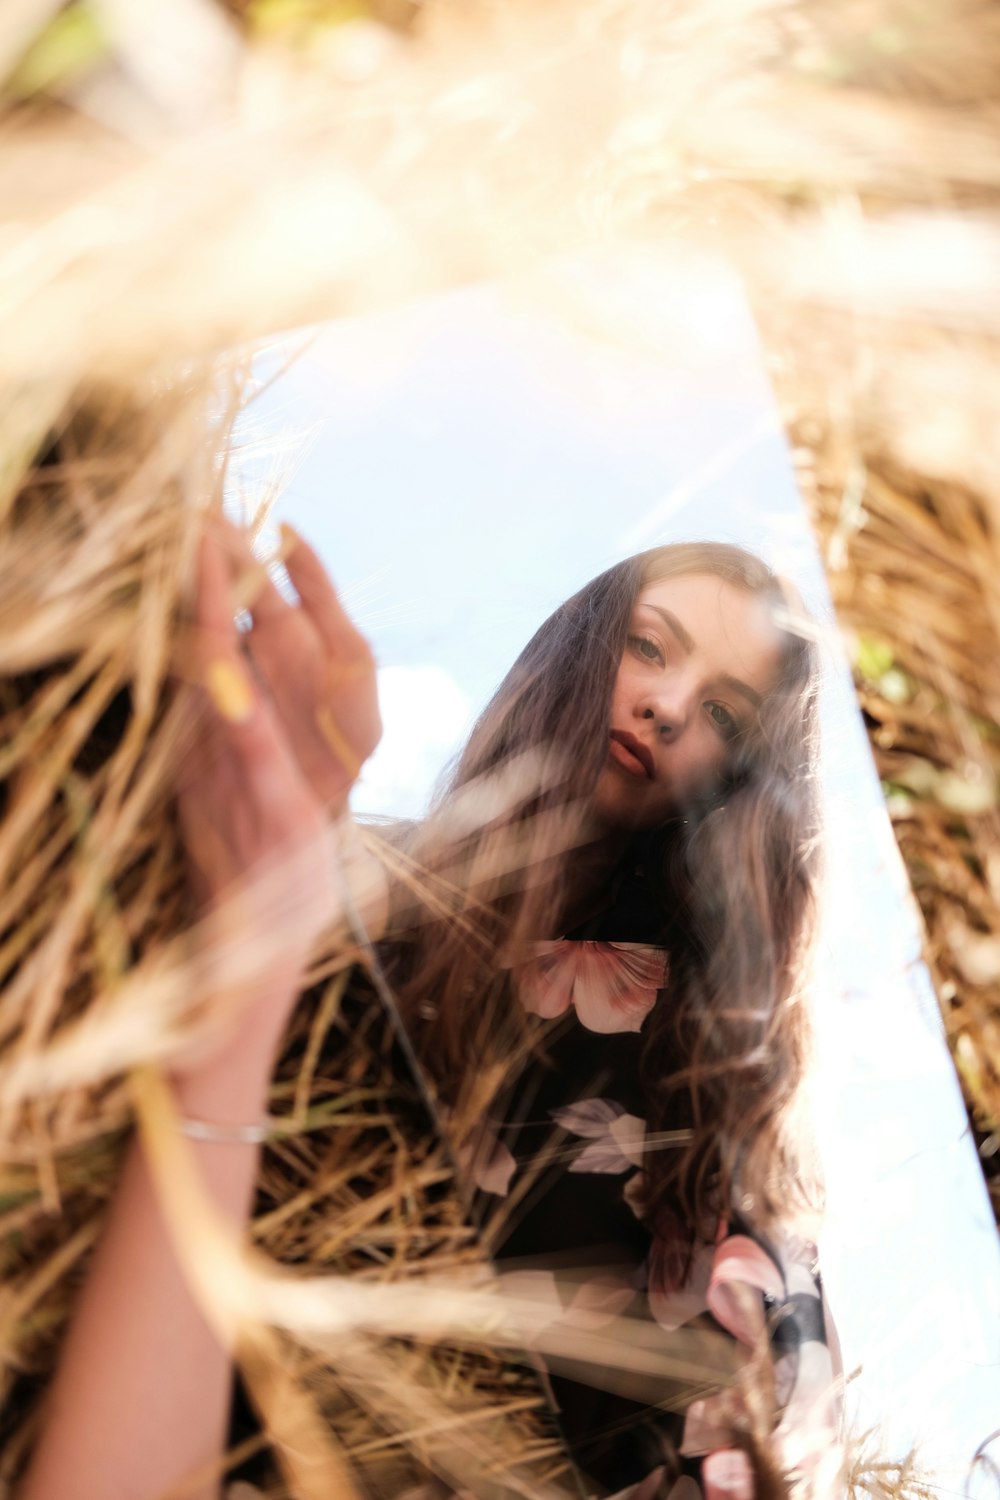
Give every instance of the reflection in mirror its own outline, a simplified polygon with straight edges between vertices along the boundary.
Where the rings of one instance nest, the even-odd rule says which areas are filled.
[[[825,1437],[824,1387],[804,1379],[810,1343],[837,1369],[840,1338],[850,1428],[880,1427],[885,1451],[903,1455],[915,1441],[943,1484],[959,1483],[995,1412],[997,1241],[920,950],[917,922],[869,758],[819,564],[739,286],[722,266],[625,249],[553,265],[528,284],[470,290],[395,313],[324,328],[250,410],[230,506],[243,511],[283,466],[287,473],[264,531],[288,519],[314,543],[376,653],[384,736],[352,796],[356,814],[385,820],[384,836],[443,889],[460,874],[480,905],[522,914],[486,963],[434,967],[440,926],[396,989],[462,1169],[478,1190],[473,1217],[526,1311],[522,1337],[554,1315],[589,1331],[641,1312],[657,1328],[693,1331],[698,1317],[753,1344],[726,1298],[727,1250],[761,1258],[740,1276],[782,1304],[794,1331],[772,1348],[796,1410],[785,1458]],[[663,1465],[730,1450],[733,1432],[712,1402],[650,1421],[650,1387],[634,1370],[595,1374],[549,1350],[544,1377],[578,1468],[605,1492],[661,1483]],[[785,1136],[779,1070],[796,1066],[788,974],[807,926],[801,892],[821,889],[809,800],[809,670],[820,674],[823,898],[810,987],[816,1050],[807,1090],[828,1192],[819,1263],[832,1317],[824,1330],[792,1318],[787,1295],[815,1296],[814,1266],[775,1248],[782,1210],[793,1223],[798,1200],[768,1201],[795,1183],[810,1128]],[[546,1021],[545,1059],[485,1088],[482,1013],[510,990],[511,963],[522,1008]],[[459,794],[515,754],[520,777],[493,820],[508,836],[459,847],[446,822]],[[656,1093],[713,1002],[713,1025],[692,1049],[703,1064],[723,1059],[722,1081]],[[741,956],[739,924],[763,867],[769,876],[770,948]],[[441,1025],[436,983],[464,1017],[456,1060],[479,1046],[464,1094],[442,1061],[457,1038]],[[749,1011],[767,995],[782,1020],[756,1075]],[[454,1127],[456,1100],[489,1113],[475,1137]],[[532,869],[531,897],[512,895],[510,863]],[[690,885],[666,882],[667,857],[684,865]],[[518,854],[511,858],[509,806],[520,809]],[[720,1243],[718,1183],[732,1188]],[[707,1161],[716,1196],[699,1192],[698,1165]],[[562,629],[540,626],[570,598]],[[262,362],[266,376],[288,355],[284,345]],[[638,575],[619,566],[638,552],[647,556]],[[741,548],[793,585],[775,582]],[[562,806],[556,833],[542,816]],[[506,676],[529,637],[534,649]],[[718,1141],[741,1144],[731,1161]]]
[[[856,1429],[889,1411],[889,1428],[855,1464],[851,1495],[929,1495],[877,1456],[923,1438],[942,1492],[961,1491],[974,1443],[976,1500],[996,1481],[996,1251],[902,887],[744,307],[722,272],[632,251],[554,264],[531,285],[513,279],[567,248],[628,238],[726,248],[746,277],[829,558],[878,757],[930,931],[928,949],[986,1170],[1000,1189],[996,1028],[1000,917],[997,792],[995,505],[996,25],[990,6],[853,5],[434,0],[195,0],[159,7],[10,5],[0,26],[4,198],[0,546],[4,572],[0,920],[0,1492],[28,1500],[187,1493],[244,1500],[251,1473],[267,1497],[664,1495],[782,1493],[774,1467],[825,1478],[838,1330]],[[315,538],[379,654],[386,740],[375,759],[374,666],[305,544],[286,534],[282,557],[299,600],[282,601],[241,539],[203,524],[223,498],[229,411],[219,421],[219,350],[491,276],[509,284],[337,328],[259,402],[264,446],[243,477],[256,492],[305,428],[307,453],[285,502]],[[781,1234],[809,1177],[808,1124],[790,1125],[807,990],[815,1005],[818,1070],[808,1076],[829,1192],[819,1263],[833,1316],[820,1309],[812,1251]],[[825,838],[810,840],[808,703],[811,649],[823,660]],[[807,609],[744,560],[737,582],[707,566],[740,543],[797,583]],[[802,975],[810,891],[823,858],[832,876],[809,986]],[[657,549],[637,578],[621,566],[635,551],[694,542],[702,573]],[[539,626],[529,683],[507,669]],[[363,760],[357,823],[339,816]],[[222,1480],[233,1360],[241,1379]],[[240,373],[224,358],[224,395],[240,402]]]

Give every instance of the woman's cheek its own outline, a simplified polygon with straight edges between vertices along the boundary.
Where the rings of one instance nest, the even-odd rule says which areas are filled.
[[[669,801],[674,812],[683,815],[685,809],[708,794],[721,783],[725,765],[726,755],[725,750],[714,736],[707,738],[700,735],[697,741],[691,743],[687,753],[676,767],[669,768]]]

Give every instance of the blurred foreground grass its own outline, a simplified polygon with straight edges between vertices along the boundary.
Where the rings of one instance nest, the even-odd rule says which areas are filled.
[[[618,237],[722,250],[741,269],[760,324],[802,487],[822,548],[900,848],[925,920],[926,948],[996,1213],[1000,1214],[1000,11],[978,0],[323,4],[321,0],[179,1],[171,6],[10,2],[0,18],[0,1481],[10,1484],[31,1441],[39,1394],[112,1181],[130,1114],[128,1068],[164,1057],[192,1018],[185,1006],[183,892],[166,794],[177,729],[165,688],[179,603],[200,508],[219,501],[226,425],[219,426],[219,359],[280,329],[369,309],[475,278],[514,277],[561,250]],[[271,1257],[303,1268],[409,1275],[412,1264],[476,1265],[419,1131],[401,1141],[379,1113],[383,1053],[355,1039],[340,1087],[351,1087],[357,1114],[331,1105],[330,1080],[316,1076],[300,1130],[271,1144],[255,1237]],[[423,1432],[445,1410],[480,1424],[498,1466],[525,1460],[543,1485],[558,1482],[559,1460],[529,1376],[482,1350],[478,1362],[444,1348],[392,1350],[393,1379],[359,1352],[349,1393],[321,1356],[293,1343],[255,1347],[247,1368],[289,1371],[368,1482],[396,1490],[420,1462],[467,1473],[467,1457],[429,1452]],[[336,960],[303,1009],[275,1099],[309,1050],[309,1028],[337,1025]],[[924,1496],[908,1465],[860,1456],[851,1477],[853,1493]],[[233,414],[244,398],[238,361],[220,403]]]

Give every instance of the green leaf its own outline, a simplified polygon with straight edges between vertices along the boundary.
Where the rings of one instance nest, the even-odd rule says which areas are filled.
[[[893,666],[894,659],[891,647],[881,639],[865,634],[859,634],[856,642],[854,664],[859,674],[875,684],[886,675]]]

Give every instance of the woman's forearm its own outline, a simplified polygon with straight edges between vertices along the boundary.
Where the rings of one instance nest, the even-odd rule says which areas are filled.
[[[275,1055],[300,979],[318,936],[342,910],[343,891],[331,821],[343,817],[350,787],[379,740],[380,727],[374,662],[369,648],[344,612],[316,554],[292,533],[285,537],[283,557],[300,602],[290,604],[260,567],[243,535],[219,519],[206,522],[183,656],[191,729],[179,750],[176,781],[178,822],[204,949],[197,996],[232,1021],[231,1036],[210,1061],[188,1064],[171,1079],[180,1114],[222,1126],[254,1124],[263,1116]],[[39,1442],[17,1500],[150,1500],[218,1458],[224,1446],[231,1387],[231,1357],[190,1289],[144,1153],[137,1142],[129,1150],[104,1230],[76,1307],[46,1406]],[[189,1141],[212,1205],[238,1237],[249,1212],[259,1153],[256,1145]],[[247,579],[254,583],[250,632],[237,630],[234,613],[247,609]],[[197,1500],[211,1500],[219,1486],[214,1479],[189,1492]],[[246,963],[230,963],[234,954],[257,964],[248,979]]]
[[[149,1500],[216,1460],[224,1449],[231,1393],[231,1358],[201,1311],[177,1259],[139,1140],[130,1145],[106,1224],[76,1306],[46,1405],[37,1449],[16,1500]],[[252,1123],[263,1117],[276,1047],[273,1024],[266,1017],[287,1009],[285,997],[273,996],[265,1014],[256,1011],[242,1021],[238,1038],[216,1059],[172,1079],[180,1114],[222,1125]],[[204,1186],[217,1211],[240,1233],[250,1210],[259,1151],[255,1145],[189,1141]],[[219,1489],[217,1478],[189,1492],[193,1500],[211,1500]]]

